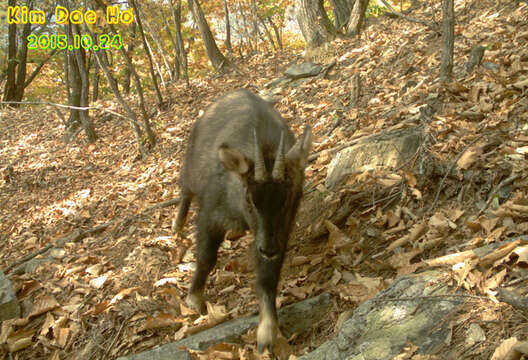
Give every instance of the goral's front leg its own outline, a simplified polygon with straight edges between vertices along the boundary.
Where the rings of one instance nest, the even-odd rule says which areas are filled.
[[[261,302],[260,309],[258,330],[257,331],[257,342],[258,352],[262,353],[267,347],[270,352],[273,352],[273,346],[276,340],[279,331],[276,312],[274,304],[275,298],[273,298],[273,306],[267,301]]]

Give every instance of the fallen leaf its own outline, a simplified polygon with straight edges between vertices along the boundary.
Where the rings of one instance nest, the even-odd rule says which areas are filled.
[[[59,308],[59,304],[53,295],[44,295],[39,298],[38,298],[33,306],[33,310],[32,311],[28,317],[30,318],[47,312],[57,308],[58,306]]]
[[[142,325],[138,330],[138,332],[152,329],[156,329],[168,327],[180,327],[182,322],[183,321],[179,319],[172,314],[168,313],[160,313],[154,316],[148,316]]]
[[[462,170],[470,169],[468,168],[479,158],[482,153],[482,147],[478,145],[475,145],[470,148],[465,151],[465,152],[457,162],[457,167]]]

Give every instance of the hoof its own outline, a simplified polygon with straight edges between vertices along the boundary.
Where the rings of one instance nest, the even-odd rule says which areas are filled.
[[[258,326],[257,335],[257,348],[259,353],[262,354],[268,347],[269,352],[273,354],[273,346],[276,340],[278,333],[278,328],[277,324],[275,320],[271,318],[265,318],[260,321]]]
[[[207,308],[205,302],[205,300],[203,294],[193,294],[191,293],[187,295],[186,300],[186,304],[191,308],[201,315],[206,315],[207,313]]]

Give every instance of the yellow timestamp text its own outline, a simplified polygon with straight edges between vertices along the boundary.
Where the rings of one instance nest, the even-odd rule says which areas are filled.
[[[118,34],[111,36],[107,34],[103,34],[97,35],[95,41],[90,34],[86,34],[80,35],[76,34],[69,38],[66,34],[42,34],[38,35],[32,34],[27,37],[28,43],[28,49],[46,49],[75,50],[82,49],[95,51],[111,49],[120,49],[123,45],[121,35]]]

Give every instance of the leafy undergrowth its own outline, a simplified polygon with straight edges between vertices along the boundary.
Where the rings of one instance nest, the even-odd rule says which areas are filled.
[[[287,359],[306,353],[334,335],[339,316],[387,286],[395,276],[416,272],[435,265],[453,270],[451,282],[476,296],[468,299],[467,312],[453,315],[451,344],[445,344],[452,358],[488,359],[503,340],[513,337],[526,341],[528,319],[518,309],[497,300],[497,287],[509,285],[521,295],[528,291],[526,276],[528,257],[525,238],[503,246],[484,259],[470,257],[465,250],[516,238],[528,232],[528,191],[526,154],[528,150],[528,47],[527,3],[466,2],[457,4],[455,63],[456,82],[436,82],[441,38],[422,25],[382,17],[358,39],[334,42],[336,64],[326,78],[311,79],[297,87],[281,89],[277,107],[298,134],[307,123],[314,127],[314,151],[320,154],[307,168],[307,191],[320,190],[327,194],[321,207],[330,212],[339,207],[342,194],[367,192],[370,200],[360,201],[343,224],[332,224],[324,211],[299,215],[299,223],[321,222],[330,234],[311,240],[308,228],[295,231],[283,272],[278,303],[283,306],[323,292],[332,293],[332,312],[312,328],[279,341],[277,352]],[[2,322],[0,358],[29,359],[111,359],[177,340],[225,320],[255,314],[259,306],[252,286],[255,275],[247,255],[251,236],[226,241],[220,250],[219,262],[208,283],[211,315],[200,318],[183,304],[193,267],[194,209],[181,238],[172,235],[170,229],[175,207],[154,205],[178,197],[177,179],[187,136],[200,111],[220,93],[244,86],[256,91],[280,73],[288,63],[301,61],[299,56],[285,53],[253,57],[241,66],[246,73],[193,82],[191,89],[178,85],[166,90],[170,107],[153,118],[159,141],[148,158],[139,161],[132,131],[123,120],[92,113],[99,139],[96,144],[87,145],[80,139],[66,146],[62,141],[64,125],[53,108],[44,107],[1,111],[0,264],[4,269],[45,246],[61,242],[40,264],[41,255],[8,271],[24,310],[21,318]],[[422,124],[428,131],[418,155],[395,173],[375,170],[351,177],[335,194],[323,188],[327,167],[336,146],[381,130]],[[255,331],[248,332],[238,344],[221,344],[196,358],[255,358]],[[488,70],[483,65],[470,74],[462,72],[472,47],[478,44],[489,45],[482,61],[497,65],[499,70]],[[467,346],[467,328],[475,321],[485,330],[486,340]],[[351,102],[351,76],[357,72],[361,77],[362,94],[356,107]],[[78,238],[74,234],[108,223],[106,228]],[[413,11],[412,16],[431,18],[427,9]],[[111,102],[99,104],[111,110],[118,105]],[[431,117],[422,117],[424,106],[432,111]],[[342,122],[329,134],[337,118]],[[412,345],[404,356],[412,356]]]

